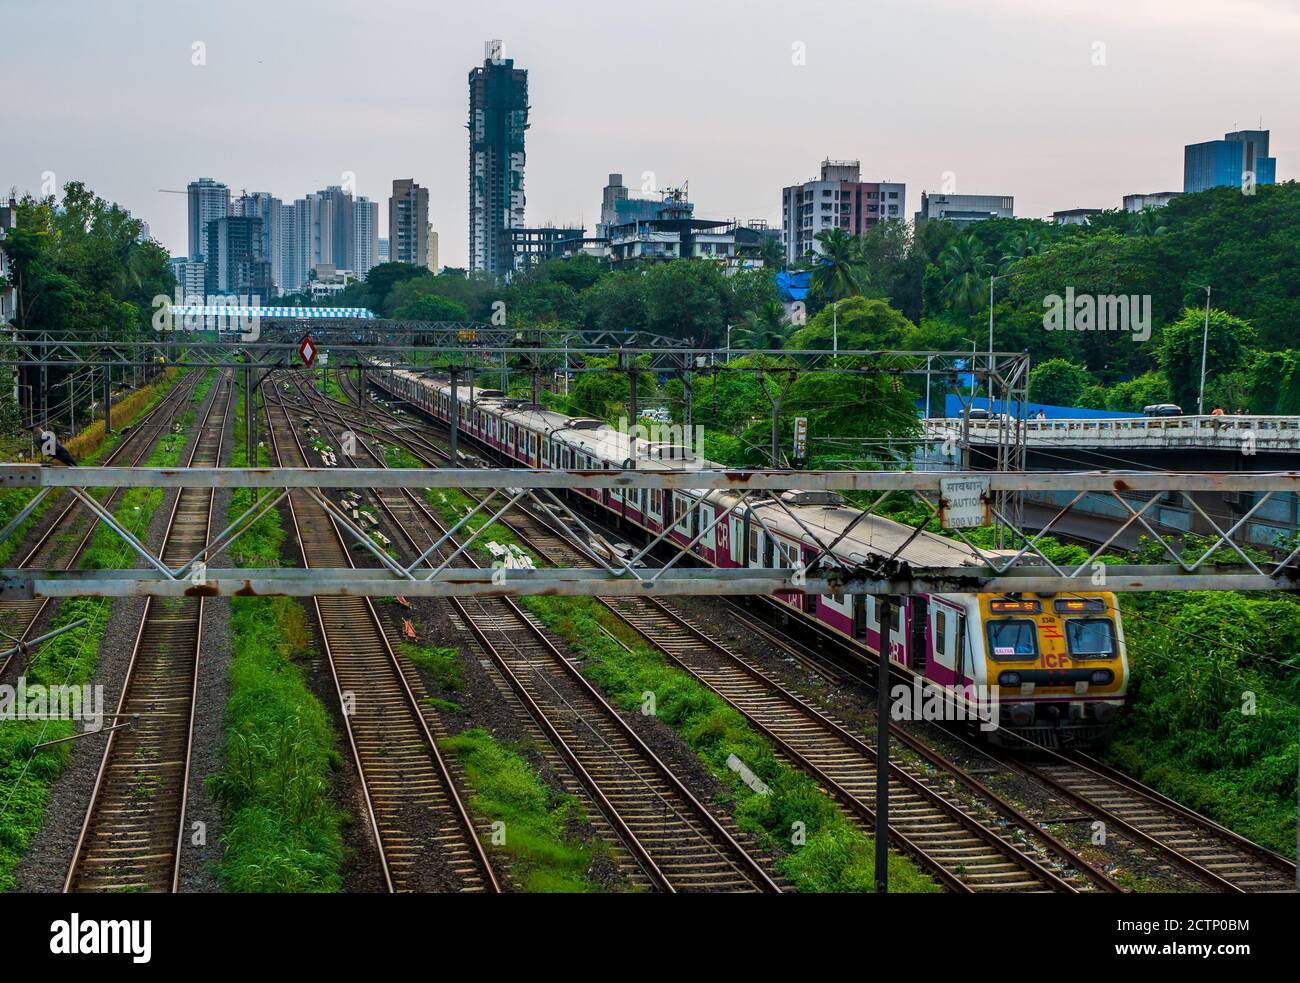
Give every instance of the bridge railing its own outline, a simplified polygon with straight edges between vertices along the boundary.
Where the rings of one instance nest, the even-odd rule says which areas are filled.
[[[1023,432],[1027,437],[1074,437],[1135,434],[1144,434],[1211,439],[1238,439],[1247,434],[1289,442],[1300,442],[1300,416],[1213,415],[1208,414],[1165,417],[1106,418],[1090,419],[1028,419],[1024,421],[970,420],[970,433],[984,436],[1007,427]],[[933,418],[924,422],[927,434],[942,437],[961,431],[964,421],[960,418]]]

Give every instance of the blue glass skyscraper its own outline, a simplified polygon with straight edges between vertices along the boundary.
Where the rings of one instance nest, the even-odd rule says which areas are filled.
[[[1248,173],[1252,174],[1255,185],[1272,184],[1276,182],[1276,159],[1268,155],[1269,130],[1227,132],[1224,139],[1185,146],[1184,179],[1184,190],[1187,194],[1221,186],[1243,187]]]

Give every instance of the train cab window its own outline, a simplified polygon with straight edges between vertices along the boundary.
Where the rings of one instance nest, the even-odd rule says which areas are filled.
[[[1109,658],[1115,655],[1115,641],[1112,623],[1109,619],[1066,619],[1065,626],[1069,653],[1072,658]]]
[[[1017,659],[1036,658],[1038,654],[1036,626],[1033,621],[1024,619],[989,621],[987,628],[991,655],[995,659]]]

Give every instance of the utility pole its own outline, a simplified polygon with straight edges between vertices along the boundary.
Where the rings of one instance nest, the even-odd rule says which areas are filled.
[[[1198,401],[1198,415],[1204,415],[1204,395],[1206,372],[1211,291],[1211,286],[1207,284],[1204,288],[1206,292],[1206,299],[1201,366],[1200,371],[1200,381]]]
[[[620,360],[624,361],[629,379],[630,392],[628,405],[630,417],[628,426],[629,442],[629,456],[631,460],[631,468],[635,470],[637,453],[636,444],[636,430],[638,418],[638,380],[639,373],[634,358],[629,358],[625,355],[620,355]]]
[[[889,745],[889,729],[890,711],[889,700],[890,644],[893,598],[889,595],[880,595],[878,601],[880,632],[877,681],[877,734],[875,820],[875,880],[877,893],[888,893],[888,849]]]
[[[106,364],[103,371],[103,390],[105,433],[106,437],[112,434],[111,403],[111,367]]]
[[[256,451],[255,430],[255,412],[252,382],[253,368],[250,355],[245,357],[249,360],[244,369],[244,406],[246,453],[246,467],[256,467],[259,463]]]
[[[687,435],[686,440],[690,439],[689,434],[693,424],[693,396],[692,373],[688,368],[682,375],[684,392],[683,423],[684,430]]]
[[[450,377],[450,405],[448,414],[450,423],[450,444],[449,448],[450,466],[454,468],[458,466],[458,452],[457,448],[458,440],[458,382],[460,370],[459,366],[451,365],[449,369]]]
[[[772,405],[771,441],[770,454],[770,468],[777,469],[780,465],[779,428],[779,417],[781,405],[797,375],[795,371],[789,372],[779,394],[774,398],[765,383],[763,374],[760,370],[758,377],[760,386]]]

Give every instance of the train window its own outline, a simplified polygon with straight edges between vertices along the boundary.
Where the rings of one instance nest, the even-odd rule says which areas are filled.
[[[1065,623],[1067,641],[1070,655],[1075,658],[1109,658],[1115,655],[1115,642],[1112,621],[1104,619],[1068,619]]]
[[[1033,621],[1021,619],[990,621],[987,627],[991,655],[995,659],[1015,659],[1036,658],[1038,653],[1036,627]]]
[[[936,655],[947,655],[947,624],[949,615],[947,611],[936,608],[934,622],[934,632],[933,645]]]
[[[756,526],[751,525],[749,535],[749,566],[756,567],[759,565],[759,532]]]

